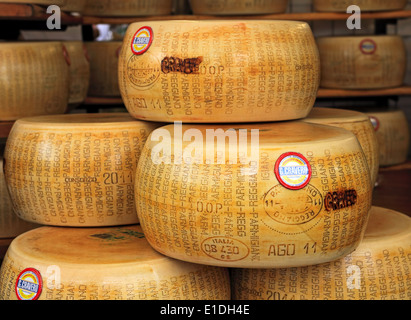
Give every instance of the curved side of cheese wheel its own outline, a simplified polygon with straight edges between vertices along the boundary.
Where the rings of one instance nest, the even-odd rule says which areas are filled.
[[[139,225],[114,228],[70,228],[42,227],[24,234],[13,240],[6,254],[0,273],[0,299],[16,300],[17,296],[14,290],[19,273],[27,268],[35,268],[40,274],[44,285],[38,300],[129,300],[225,300],[230,298],[230,283],[227,269],[188,263],[171,259],[155,252],[146,241]]]
[[[104,1],[103,3],[99,0],[87,0],[83,13],[84,15],[107,16],[144,16],[163,15],[167,15],[171,14],[173,2],[172,0],[149,0],[151,1],[143,0],[112,0]]]
[[[1,103],[0,118],[1,121],[15,120],[22,117],[50,114],[61,114],[66,112],[68,106],[70,73],[68,61],[65,57],[63,43],[52,41],[50,42],[8,42],[0,43],[0,94],[3,98]]]
[[[409,274],[411,267],[411,218],[403,214],[388,209],[377,207],[372,207],[368,224],[363,240],[358,248],[352,253],[339,260],[319,265],[285,269],[236,269],[231,272],[232,294],[233,300],[371,300],[411,300],[411,288],[409,280]]]
[[[119,62],[119,84],[123,100],[130,114],[138,119],[167,122],[179,121],[195,123],[204,122],[258,122],[297,119],[305,117],[314,105],[319,83],[319,55],[310,27],[304,22],[285,21],[247,20],[236,21],[224,20],[215,21],[156,21],[130,24],[125,36]],[[130,48],[135,36],[142,27],[152,28],[151,42],[144,53],[136,54]]]
[[[242,0],[243,1],[230,0],[222,2],[221,1],[205,0],[190,0],[191,8],[194,14],[199,15],[247,15],[260,14],[283,13],[287,10],[288,0],[266,0],[250,3],[250,1]]]
[[[118,56],[122,43],[121,41],[104,41],[98,42],[84,42],[90,59],[90,80],[88,92],[88,96],[95,97],[119,97],[120,95],[118,76]]]
[[[403,40],[401,36],[357,36],[323,37],[317,39],[318,48],[320,53],[321,65],[321,79],[320,86],[326,88],[355,89],[371,89],[395,87],[402,85],[405,76],[407,59],[406,52]]]
[[[380,166],[389,166],[403,163],[407,160],[410,143],[410,131],[407,119],[405,113],[401,110],[389,110],[391,111],[371,112],[366,112],[370,117],[377,120],[376,133],[379,146],[379,160]]]
[[[85,0],[65,0],[65,1],[64,5],[61,6],[61,10],[63,11],[74,12],[82,13],[86,4],[87,1]]]
[[[239,125],[232,127],[228,125],[183,125],[180,130],[177,126],[170,125],[154,130],[146,142],[136,172],[135,199],[140,223],[150,244],[158,251],[173,258],[209,265],[253,268],[310,265],[332,260],[349,253],[358,245],[364,231],[371,203],[372,190],[368,165],[364,154],[354,134],[344,129],[296,121],[283,123]],[[306,186],[293,190],[280,183],[280,177],[292,178],[293,173],[275,174],[277,160],[290,152],[301,154],[306,160],[301,166],[300,177],[307,177],[310,165],[311,175]],[[207,147],[207,140],[212,141],[215,133],[217,137],[217,145],[212,144]],[[239,150],[229,148],[237,145],[238,138]],[[223,139],[226,133],[228,137],[225,144]],[[182,158],[179,164],[180,153]]]
[[[5,151],[5,175],[8,188],[17,215],[24,220],[46,225],[67,226],[104,226],[130,224],[138,222],[134,201],[134,173],[144,142],[149,134],[158,124],[133,120],[127,113],[107,114],[76,114],[27,118],[16,121],[8,138]]]
[[[346,129],[354,133],[358,140],[365,154],[370,169],[372,185],[375,185],[377,179],[379,167],[379,146],[376,134],[373,126],[368,116],[364,113],[348,110],[329,108],[313,108],[310,114],[303,121],[327,125],[330,125]]]
[[[360,7],[361,11],[385,11],[400,10],[404,9],[407,3],[407,0],[377,0],[379,1],[371,0],[358,0],[352,1],[344,0],[340,1],[330,0],[313,0],[314,11],[333,12],[346,12],[348,7],[351,5],[355,5]]]
[[[82,41],[67,41],[63,43],[66,47],[69,54],[71,63],[70,66],[70,89],[69,104],[69,108],[73,108],[79,105],[86,99],[88,91],[90,79],[90,62],[89,64],[87,49]]]

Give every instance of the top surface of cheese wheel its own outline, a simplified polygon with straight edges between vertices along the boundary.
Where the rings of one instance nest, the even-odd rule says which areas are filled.
[[[404,9],[407,3],[407,0],[336,0],[313,0],[314,9],[315,11],[336,12],[346,12],[348,7],[352,5],[360,6],[361,11],[381,11],[400,10]]]
[[[124,39],[119,61],[119,84],[122,97],[126,107],[133,117],[151,121],[174,122],[172,121],[217,123],[226,122],[264,122],[304,118],[311,109],[315,101],[319,83],[319,59],[318,50],[311,29],[307,23],[294,21],[245,20],[185,21],[151,21],[134,23],[129,26]]]
[[[85,5],[83,12],[84,15],[109,16],[140,16],[163,15],[171,14],[173,2],[172,0],[149,0],[151,1],[143,0],[108,0],[104,1],[96,0],[88,0]]]
[[[227,0],[223,1],[205,0],[190,0],[191,8],[194,14],[203,15],[201,14],[216,15],[244,15],[261,14],[284,13],[287,8],[288,0],[266,0],[255,2],[257,1],[241,0]]]

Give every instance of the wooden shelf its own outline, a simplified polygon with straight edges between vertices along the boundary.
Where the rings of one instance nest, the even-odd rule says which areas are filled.
[[[83,104],[86,105],[122,105],[124,104],[122,98],[120,97],[87,97],[84,102]]]
[[[351,90],[331,89],[319,88],[317,95],[318,98],[334,98],[357,97],[367,97],[390,96],[396,96],[411,95],[411,86],[400,86],[402,87],[390,88],[386,89],[364,90]]]
[[[14,121],[0,121],[0,138],[7,138],[12,127],[14,123]]]

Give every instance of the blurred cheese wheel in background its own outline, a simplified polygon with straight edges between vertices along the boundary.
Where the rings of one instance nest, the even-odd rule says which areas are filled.
[[[346,129],[354,133],[361,145],[366,157],[370,169],[372,185],[374,186],[377,179],[379,167],[379,151],[377,137],[373,126],[369,118],[366,114],[359,112],[348,110],[333,108],[324,108],[314,107],[308,117],[302,121],[327,125],[330,125]]]
[[[119,88],[118,77],[118,61],[119,53],[122,43],[121,41],[101,41],[99,42],[96,41],[92,42],[84,42],[90,59],[90,78],[88,96],[93,97],[119,97],[121,96]]]
[[[352,5],[359,6],[362,12],[371,11],[385,11],[400,10],[404,9],[407,3],[407,0],[345,0],[313,0],[314,11],[333,12],[346,12],[348,7]]]
[[[366,111],[366,113],[370,118],[374,126],[379,146],[379,162],[380,166],[388,166],[400,164],[406,162],[408,154],[410,142],[410,132],[408,122],[404,111],[399,109],[397,110]]]
[[[197,15],[246,15],[261,14],[284,13],[287,9],[288,0],[262,0],[264,1],[234,0],[219,1],[211,0],[190,0],[190,3],[193,13]]]
[[[70,87],[69,104],[69,108],[73,108],[81,104],[86,99],[88,91],[90,79],[90,66],[89,59],[86,47],[82,41],[65,41],[64,44],[69,52],[70,58]]]
[[[410,272],[411,266],[411,218],[404,214],[388,209],[374,206],[371,210],[368,224],[363,241],[355,251],[341,259],[327,263],[318,265],[284,269],[233,269],[231,274],[232,292],[232,300],[411,300]]]
[[[68,0],[0,0],[0,3],[17,3],[30,4],[49,5],[62,5]]]
[[[42,227],[28,232],[14,239],[7,252],[0,273],[0,299],[9,300],[26,299],[53,300],[230,300],[230,283],[227,269],[187,263],[166,257],[153,250],[147,242],[139,225],[128,226],[105,228],[72,228]],[[27,291],[27,281],[32,291]]]
[[[82,13],[86,4],[87,0],[65,0],[64,5],[63,5],[60,7],[62,11]]]
[[[134,201],[134,173],[144,142],[151,131],[159,125],[155,123],[148,123],[134,120],[126,113],[98,113],[96,114],[73,114],[54,116],[44,116],[20,119],[15,122],[7,141],[5,152],[5,177],[16,214],[24,220],[46,225],[67,226],[104,226],[130,224],[138,222]]]
[[[171,14],[173,2],[172,0],[108,0],[104,1],[98,0],[87,0],[83,13],[89,16],[142,16],[165,15]]]
[[[252,268],[311,265],[336,259],[353,251],[359,243],[364,231],[371,203],[372,190],[368,165],[362,149],[354,134],[345,129],[296,121],[279,123],[239,125],[169,125],[153,130],[145,145],[136,172],[135,198],[139,220],[147,239],[156,250],[168,256],[190,262],[219,266]]]
[[[407,59],[406,52],[403,40],[401,36],[387,35],[389,36],[345,36],[323,37],[318,38],[317,42],[321,60],[321,79],[320,86],[325,88],[346,89],[372,89],[397,87],[402,85],[405,77]]]
[[[306,22],[285,21],[219,20],[217,21],[151,21],[134,23],[129,26],[124,39],[119,61],[119,84],[123,100],[130,114],[137,119],[166,122],[180,121],[187,122],[253,122],[287,120],[302,118],[308,114],[312,107],[316,98],[319,82],[319,57],[317,47],[311,29]]]
[[[0,43],[0,96],[2,96],[0,114],[0,121],[15,120],[22,117],[50,114],[60,114],[65,113],[68,107],[70,75],[69,66],[70,62],[67,50],[61,42],[44,42],[4,42]]]

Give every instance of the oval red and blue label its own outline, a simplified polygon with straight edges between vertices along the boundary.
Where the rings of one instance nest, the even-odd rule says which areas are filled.
[[[308,161],[302,154],[294,152],[288,152],[283,154],[278,158],[276,162],[274,171],[277,178],[281,185],[287,188],[292,190],[296,190],[304,188],[310,181],[312,173],[311,167]]]
[[[15,286],[15,292],[18,300],[37,300],[39,297],[42,291],[43,284],[41,275],[39,271],[33,268],[26,268],[18,275]]]
[[[151,45],[153,41],[153,31],[151,27],[145,26],[137,30],[132,39],[131,48],[132,52],[136,55],[140,55],[144,53],[148,50]]]

